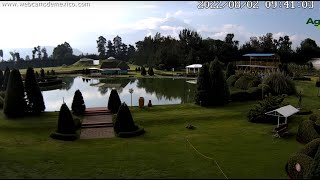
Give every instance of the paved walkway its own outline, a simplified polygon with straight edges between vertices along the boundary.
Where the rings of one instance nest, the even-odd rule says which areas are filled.
[[[81,130],[80,139],[86,139],[105,138],[110,138],[115,137],[113,129],[112,118],[112,114],[101,114],[101,111],[108,112],[108,108],[87,108],[85,114],[91,114],[87,116],[85,115],[83,119]],[[92,127],[98,125],[100,127]],[[95,115],[95,112],[97,112],[97,115]]]

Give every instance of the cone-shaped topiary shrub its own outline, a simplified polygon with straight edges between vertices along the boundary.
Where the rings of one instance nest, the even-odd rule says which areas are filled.
[[[209,101],[210,83],[209,65],[206,62],[200,69],[197,80],[197,90],[195,98],[195,103],[202,106],[207,106],[209,105]]]
[[[46,76],[45,75],[44,69],[41,68],[40,73],[40,75],[42,78]]]
[[[146,71],[144,67],[142,67],[141,70],[141,75],[145,76],[146,75]]]
[[[7,90],[6,91],[4,106],[4,110],[3,111],[5,115],[9,118],[22,117],[26,111],[27,105],[25,98],[24,89],[23,83],[21,77],[19,70],[13,69],[10,73]]]
[[[61,140],[70,141],[76,140],[78,137],[76,130],[77,129],[73,118],[71,113],[68,107],[65,103],[63,103],[60,109],[58,123],[56,132],[55,132],[50,135],[52,138]]]
[[[112,89],[110,93],[110,95],[108,103],[108,108],[113,114],[117,113],[119,108],[121,104],[120,98],[116,90],[114,89]]]
[[[296,140],[301,143],[308,143],[313,140],[317,138],[320,138],[320,134],[316,131],[316,126],[314,121],[310,120],[304,120],[299,124],[298,131],[296,136]]]
[[[83,112],[84,114],[86,107],[83,99],[82,92],[81,94],[80,90],[76,90],[73,98],[72,106],[72,110],[74,114],[79,115],[83,115]]]
[[[151,66],[148,70],[148,74],[151,76],[155,75],[154,74],[153,68]]]
[[[32,113],[38,114],[43,111],[45,110],[45,106],[42,94],[36,79],[33,68],[31,67],[30,67],[27,69],[25,82],[25,87],[28,103],[28,111]]]
[[[140,135],[144,133],[144,129],[136,125],[135,124],[132,117],[131,113],[128,106],[124,103],[122,103],[117,114],[116,119],[114,123],[114,130],[117,136],[122,137],[129,137],[136,136]]]

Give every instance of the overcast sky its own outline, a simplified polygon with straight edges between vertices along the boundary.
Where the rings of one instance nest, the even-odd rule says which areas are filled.
[[[85,53],[97,53],[96,42],[98,36],[103,35],[107,40],[111,40],[117,35],[121,36],[123,42],[127,44],[133,44],[137,41],[142,40],[147,35],[153,35],[157,32],[161,32],[164,35],[170,35],[176,37],[181,29],[188,28],[198,31],[203,38],[210,37],[216,39],[223,39],[227,33],[235,33],[235,39],[240,41],[241,44],[248,40],[252,36],[259,36],[269,32],[273,33],[275,38],[285,35],[289,35],[295,48],[304,38],[313,38],[320,46],[320,28],[306,23],[309,17],[315,20],[320,19],[320,2],[314,1],[315,5],[314,9],[301,9],[303,8],[289,9],[280,8],[274,9],[265,9],[263,0],[259,2],[259,9],[251,9],[245,8],[238,10],[226,8],[222,9],[197,9],[198,1],[171,1],[163,2],[159,1],[115,2],[110,1],[102,2],[89,2],[91,7],[79,7],[75,8],[69,7],[3,7],[5,2],[0,1],[0,15],[1,19],[0,28],[0,49],[5,48],[27,48],[37,46],[56,46],[66,41],[74,48],[78,49]],[[69,1],[73,3],[77,3],[82,1]],[[43,1],[44,4],[50,1]]]

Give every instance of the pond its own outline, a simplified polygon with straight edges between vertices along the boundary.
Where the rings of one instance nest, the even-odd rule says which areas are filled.
[[[45,111],[59,111],[64,99],[70,110],[75,91],[79,89],[83,96],[87,108],[94,107],[107,107],[109,96],[112,88],[115,88],[118,92],[121,102],[126,102],[127,106],[131,106],[131,95],[129,92],[130,87],[134,90],[132,94],[132,106],[138,106],[140,97],[145,98],[145,105],[147,105],[150,99],[153,105],[180,104],[194,102],[194,98],[196,86],[197,85],[186,82],[191,79],[186,79],[178,78],[180,79],[168,78],[117,78],[99,79],[97,78],[85,79],[80,76],[76,77],[63,77],[62,81],[66,84],[57,89],[45,91],[42,92],[45,103],[46,109]]]

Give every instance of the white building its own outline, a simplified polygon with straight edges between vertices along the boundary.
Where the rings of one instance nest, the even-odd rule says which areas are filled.
[[[186,66],[186,72],[188,75],[189,72],[198,73],[200,69],[202,66],[202,64],[194,64]]]

